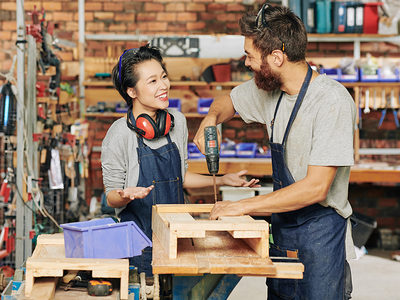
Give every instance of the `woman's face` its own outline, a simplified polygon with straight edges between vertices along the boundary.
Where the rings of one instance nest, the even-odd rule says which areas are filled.
[[[129,88],[128,93],[133,99],[133,110],[140,113],[147,113],[152,116],[158,109],[165,109],[169,106],[168,95],[170,87],[170,82],[166,73],[158,61],[153,59],[140,63],[137,67],[136,71],[139,79],[135,88]]]

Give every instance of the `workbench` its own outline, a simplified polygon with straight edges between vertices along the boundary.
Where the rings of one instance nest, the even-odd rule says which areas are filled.
[[[254,176],[272,176],[272,164],[271,159],[265,158],[259,158],[255,159],[249,158],[220,158],[219,174],[235,173],[244,169],[248,170],[248,174]],[[373,167],[373,164],[369,164],[370,168],[363,165],[356,165],[351,167],[349,183],[362,183],[366,182],[375,183],[385,182],[394,183],[400,183],[400,169],[394,169]],[[190,159],[188,163],[188,171],[201,174],[209,174],[205,160],[206,159]]]

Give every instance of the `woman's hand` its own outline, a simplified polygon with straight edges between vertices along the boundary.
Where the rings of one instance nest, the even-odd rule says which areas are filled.
[[[133,200],[137,198],[145,198],[155,186],[152,185],[148,187],[129,187],[122,190],[117,190],[118,194],[123,198],[126,199]]]
[[[258,179],[254,179],[254,178],[249,181],[247,181],[243,176],[249,171],[245,170],[242,170],[236,173],[230,173],[220,177],[221,183],[220,185],[226,185],[240,187],[260,187],[260,185],[256,184],[260,181]]]

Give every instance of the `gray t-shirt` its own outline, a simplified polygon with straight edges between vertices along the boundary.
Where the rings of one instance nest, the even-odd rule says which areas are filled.
[[[123,189],[127,187],[136,187],[139,175],[139,167],[137,155],[137,146],[138,148],[137,134],[128,128],[126,122],[126,118],[124,117],[115,121],[110,127],[102,143],[102,151],[101,156],[103,179],[106,195],[112,190]],[[169,111],[174,117],[175,126],[169,133],[172,141],[177,145],[181,159],[181,167],[183,180],[188,166],[187,161],[188,157],[187,152],[187,145],[188,133],[186,119],[182,113],[171,108]],[[147,140],[143,138],[144,143],[151,148],[156,149],[168,143],[166,136],[155,140]],[[126,207],[116,208],[117,215]]]
[[[294,179],[298,181],[306,177],[308,165],[321,166],[338,166],[337,172],[326,199],[319,204],[332,207],[344,218],[348,218],[352,213],[352,209],[348,199],[348,189],[350,166],[354,164],[353,153],[353,137],[356,124],[356,107],[351,96],[343,85],[325,75],[318,75],[310,84],[288,136],[286,146],[285,161]],[[267,92],[257,88],[253,79],[233,89],[231,93],[231,98],[235,109],[246,123],[256,122],[266,124],[269,136],[271,136],[271,130],[270,125],[275,109],[281,91]],[[298,95],[284,94],[274,122],[274,142],[281,144],[288,121]]]

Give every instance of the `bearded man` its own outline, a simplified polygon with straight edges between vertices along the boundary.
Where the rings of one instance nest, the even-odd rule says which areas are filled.
[[[272,159],[274,192],[234,202],[224,201],[215,204],[210,217],[216,219],[221,216],[250,215],[271,216],[273,243],[270,248],[270,256],[297,256],[305,267],[303,280],[267,279],[268,299],[304,299],[327,300],[350,299],[351,289],[350,269],[346,260],[354,254],[349,217],[353,212],[348,199],[348,187],[350,168],[353,163],[353,136],[355,127],[356,111],[354,101],[346,89],[339,83],[312,70],[306,61],[307,35],[303,22],[287,7],[264,5],[258,13],[247,13],[240,20],[241,33],[245,38],[244,49],[247,56],[245,64],[254,71],[254,78],[234,88],[229,96],[215,99],[208,114],[202,122],[194,140],[204,154],[204,128],[230,120],[237,111],[246,123],[257,122],[267,125]]]

